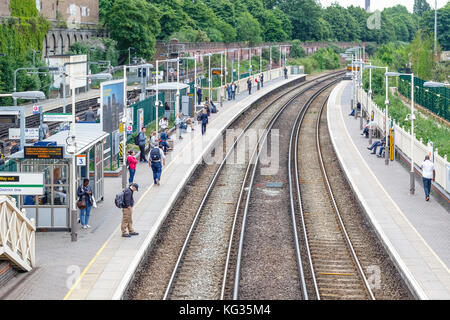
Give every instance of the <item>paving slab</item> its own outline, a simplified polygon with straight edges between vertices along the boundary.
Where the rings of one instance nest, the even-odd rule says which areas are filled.
[[[410,195],[409,191],[409,171],[398,162],[392,160],[387,167],[383,160],[369,153],[368,146],[368,140],[361,135],[360,120],[349,116],[351,93],[351,81],[343,81],[332,91],[328,104],[327,114],[329,130],[332,142],[342,167],[348,178],[352,188],[357,195],[366,213],[376,232],[403,276],[408,285],[418,299],[450,299],[450,256],[449,252],[450,244],[450,212],[432,194],[430,202],[425,201],[421,182],[416,178],[416,194]]]

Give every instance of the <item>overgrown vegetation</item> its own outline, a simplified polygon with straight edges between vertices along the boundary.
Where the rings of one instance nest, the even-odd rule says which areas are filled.
[[[25,67],[33,67],[33,50],[38,51],[42,51],[42,44],[45,36],[50,26],[49,22],[43,17],[38,15],[35,2],[34,0],[11,0],[10,7],[12,17],[8,19],[3,19],[0,24],[0,53],[5,56],[0,57],[0,92],[5,92],[9,93],[13,91],[13,85],[14,69]],[[49,93],[50,78],[48,74],[34,75],[25,78],[25,72],[19,72],[17,80],[17,91],[39,90]],[[0,98],[0,105],[12,105],[12,99],[10,98]],[[44,66],[38,57],[36,66]]]
[[[318,72],[325,70],[333,70],[342,67],[339,54],[331,46],[326,48],[321,48],[315,53],[308,57],[295,59],[291,59],[288,61],[288,65],[303,65],[305,68],[305,73],[310,74]]]

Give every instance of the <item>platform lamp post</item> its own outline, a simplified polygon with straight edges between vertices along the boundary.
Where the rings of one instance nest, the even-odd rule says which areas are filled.
[[[131,49],[135,50],[134,49],[136,48],[132,47],[130,47],[128,48],[129,58],[129,65],[131,65]]]
[[[415,121],[414,108],[414,73],[408,74],[410,73],[387,72],[386,73],[386,80],[388,80],[388,77],[409,76],[411,76],[411,112],[412,113],[407,116],[411,122],[411,160],[410,183],[410,194],[414,195],[415,189],[414,166],[414,119]],[[387,149],[386,151],[386,155],[388,155]],[[387,139],[386,141],[386,147],[387,145]]]
[[[372,88],[372,69],[386,69],[386,67],[376,66],[375,66],[370,63],[371,64],[364,67],[369,70],[369,91],[367,97],[367,106],[370,118],[369,133],[369,145],[372,145],[373,137],[373,133],[372,116],[373,111],[370,107],[372,102],[371,101],[373,93]]]
[[[42,52],[33,50],[32,49],[33,53],[33,65],[34,67],[36,63],[35,62],[35,56],[36,54],[40,54]]]
[[[72,195],[71,199],[72,204],[71,225],[71,238],[72,242],[77,241],[76,224],[77,226],[77,213],[76,198],[77,200],[76,191],[76,182],[76,155],[77,151],[76,136],[76,119],[75,96],[76,92],[74,82],[75,78],[78,79],[83,80],[85,77],[71,77],[70,81],[72,89],[72,124],[70,132],[70,136],[67,137],[67,153],[72,154],[72,162],[71,179]],[[110,80],[113,78],[111,74],[101,73],[100,74],[88,75],[87,77],[96,80]]]

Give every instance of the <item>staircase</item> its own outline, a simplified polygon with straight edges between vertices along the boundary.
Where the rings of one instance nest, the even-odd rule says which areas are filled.
[[[3,268],[5,273],[11,266],[23,271],[30,271],[35,265],[35,226],[34,221],[27,218],[24,210],[21,211],[17,208],[15,199],[8,196],[0,196],[0,274]],[[7,266],[3,261],[7,261],[10,267]]]
[[[6,284],[10,280],[18,273],[17,269],[16,269],[7,261],[0,261],[0,288]]]

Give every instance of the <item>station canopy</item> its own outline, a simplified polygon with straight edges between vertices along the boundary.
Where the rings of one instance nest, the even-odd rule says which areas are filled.
[[[158,84],[158,90],[177,90],[177,89],[181,90],[189,88],[189,85],[183,83],[173,82],[165,82],[167,83],[162,83]],[[152,90],[156,91],[156,85],[151,85],[153,86],[148,87],[147,90]]]
[[[77,153],[75,154],[79,155],[84,153],[101,141],[109,136],[109,134],[101,130],[101,125],[96,123],[77,123],[75,126],[76,133]],[[62,146],[66,147],[67,143],[66,141],[71,141],[70,135],[71,137],[70,130],[65,130],[57,133],[42,141],[45,142],[56,142],[57,146]],[[16,158],[20,159],[24,157],[24,153],[22,149],[21,151],[17,152],[10,156],[10,158]],[[71,159],[72,155],[68,154],[66,148],[65,149],[64,159]]]

